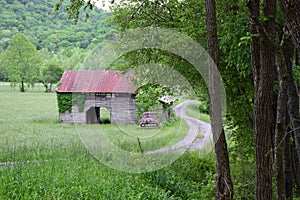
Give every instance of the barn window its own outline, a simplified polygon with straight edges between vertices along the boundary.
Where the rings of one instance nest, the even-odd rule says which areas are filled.
[[[101,97],[105,97],[107,95],[104,93],[97,93],[94,95]]]

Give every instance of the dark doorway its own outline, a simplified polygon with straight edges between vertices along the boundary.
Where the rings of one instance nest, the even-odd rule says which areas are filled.
[[[86,113],[86,120],[87,124],[109,124],[111,123],[110,114],[109,110],[107,108],[103,107],[91,107]]]
[[[98,107],[91,107],[88,111],[87,109],[86,116],[86,120],[87,124],[99,124],[100,120],[100,108]]]

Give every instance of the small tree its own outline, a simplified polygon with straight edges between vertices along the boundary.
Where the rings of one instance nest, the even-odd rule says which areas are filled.
[[[164,95],[168,92],[166,88],[160,86],[155,84],[148,84],[140,88],[139,92],[136,96],[135,106],[137,107],[136,113],[139,118],[141,118],[143,112],[152,111],[158,111],[162,109],[162,104],[158,101],[159,97]]]
[[[5,69],[5,74],[10,82],[12,87],[19,86],[21,92],[25,92],[25,83],[32,87],[37,80],[39,72],[39,68],[38,65],[40,61],[38,54],[35,47],[28,39],[25,35],[21,34],[16,34],[12,39],[8,46],[7,50],[3,51],[1,57],[1,64]]]
[[[52,90],[53,84],[59,81],[64,71],[63,67],[58,64],[58,63],[54,61],[51,61],[47,62],[43,68],[42,67],[40,81],[42,82],[46,90],[46,92],[52,92]]]

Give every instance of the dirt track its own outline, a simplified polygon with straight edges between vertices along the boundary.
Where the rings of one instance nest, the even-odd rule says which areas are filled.
[[[163,148],[151,151],[145,152],[148,154],[170,151],[178,150],[178,152],[191,151],[193,151],[198,150],[202,148],[207,144],[209,144],[212,139],[211,131],[211,127],[210,124],[191,117],[188,117],[185,113],[185,109],[187,105],[193,102],[193,101],[188,100],[178,105],[174,108],[175,114],[183,119],[181,120],[185,120],[189,127],[189,131],[188,132],[184,138],[178,142],[170,146],[163,147]],[[196,137],[199,132],[203,136],[200,138],[196,138]]]

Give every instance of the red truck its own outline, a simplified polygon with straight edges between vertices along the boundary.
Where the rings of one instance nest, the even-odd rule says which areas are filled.
[[[143,127],[158,127],[158,119],[157,112],[143,112],[142,117],[142,121],[141,119],[140,126]]]

